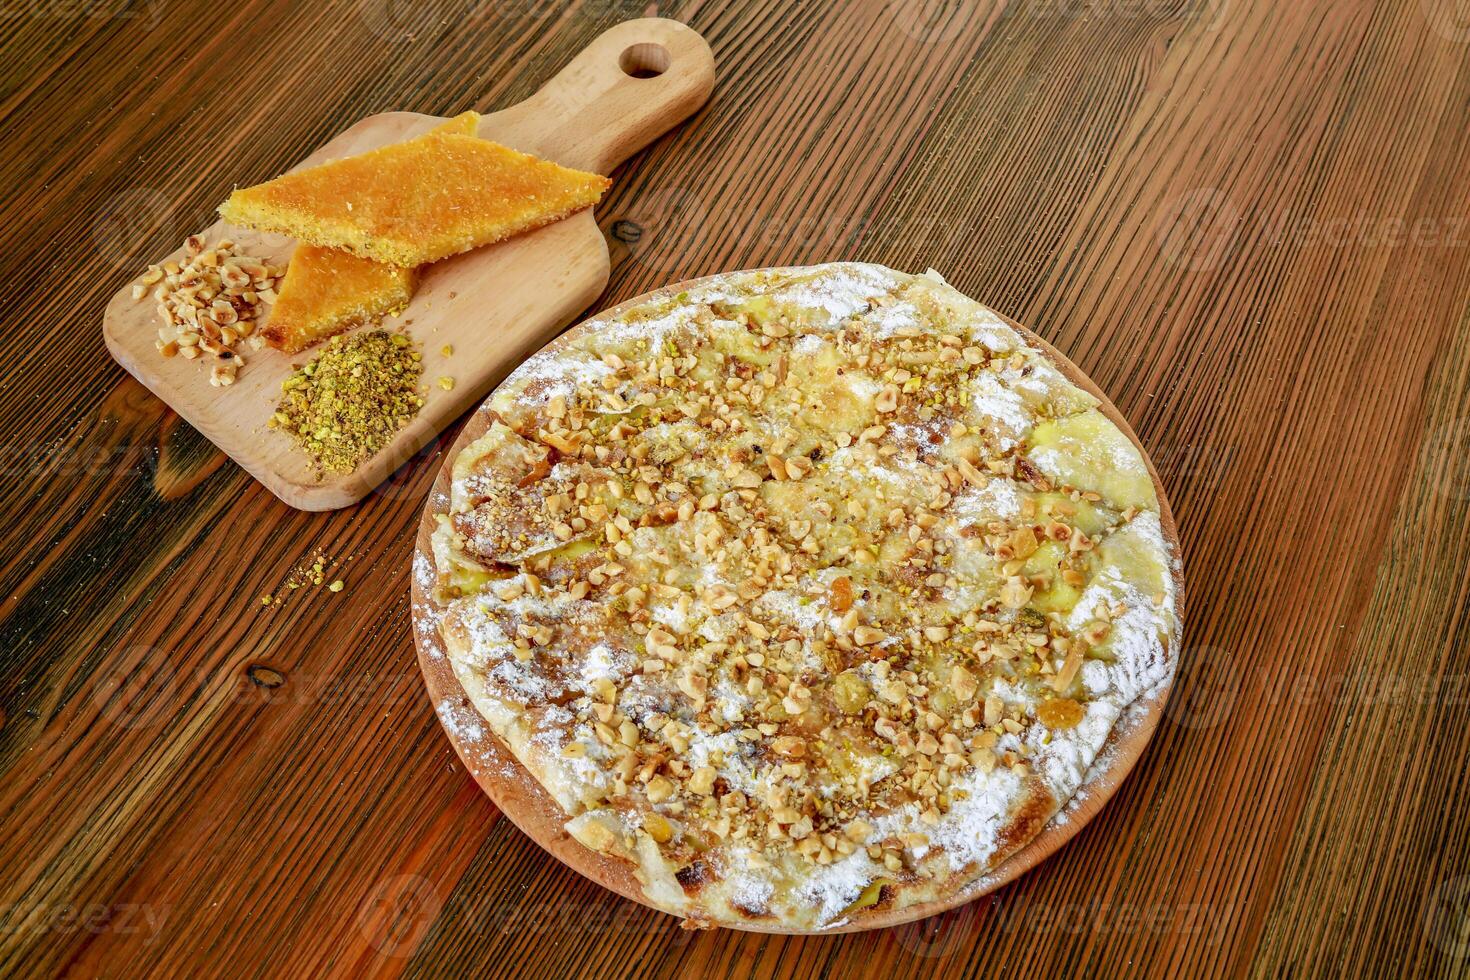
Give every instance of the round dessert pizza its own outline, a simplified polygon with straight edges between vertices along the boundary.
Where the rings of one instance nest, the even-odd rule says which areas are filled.
[[[436,705],[457,742],[491,733],[520,776],[535,780],[575,845],[629,869],[644,901],[697,924],[800,931],[860,927],[864,919],[957,900],[1030,841],[1094,779],[1120,729],[1168,692],[1179,638],[1179,563],[1168,513],[1146,459],[1101,401],[1067,376],[1073,369],[937,276],[847,263],[729,274],[662,291],[582,324],[524,363],[492,395],[429,507],[432,530],[415,569],[420,629],[466,696]]]

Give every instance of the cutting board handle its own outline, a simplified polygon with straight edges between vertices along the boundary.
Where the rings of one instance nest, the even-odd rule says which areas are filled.
[[[714,57],[702,35],[677,21],[661,18],[644,18],[621,23],[601,34],[530,99],[493,115],[493,130],[503,142],[568,166],[605,174],[699,109],[709,99],[714,83]],[[563,120],[548,131],[547,118]],[[523,129],[527,134],[524,141],[514,138]]]

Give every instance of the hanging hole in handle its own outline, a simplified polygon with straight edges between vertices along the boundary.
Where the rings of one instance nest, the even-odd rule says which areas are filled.
[[[659,44],[650,42],[642,42],[630,46],[621,53],[619,63],[621,70],[628,76],[641,79],[658,77],[670,68],[671,60],[668,50]]]

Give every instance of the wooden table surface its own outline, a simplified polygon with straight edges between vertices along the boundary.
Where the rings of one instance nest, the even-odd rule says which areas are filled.
[[[659,977],[724,975],[930,977],[1446,975],[1470,971],[1470,272],[1470,11],[1454,0],[1003,0],[681,3],[357,0],[305,4],[17,0],[0,5],[0,331],[4,479],[0,486],[0,975]],[[807,939],[680,931],[672,920],[599,890],[553,862],[508,824],[456,762],[417,676],[408,615],[408,559],[420,506],[453,431],[357,508],[326,515],[288,510],[106,358],[98,325],[105,300],[150,260],[205,223],[232,186],[272,176],[360,116],[393,108],[443,114],[516,102],[612,22],[655,11],[693,24],[715,48],[720,78],[709,108],[623,168],[598,213],[614,259],[603,307],[666,282],[736,268],[850,258],[943,272],[960,288],[1038,330],[1110,392],[1157,460],[1179,519],[1189,594],[1183,668],[1165,723],[1118,796],[1069,846],[1009,888],[930,922],[880,933]],[[283,585],[318,553],[345,590]]]

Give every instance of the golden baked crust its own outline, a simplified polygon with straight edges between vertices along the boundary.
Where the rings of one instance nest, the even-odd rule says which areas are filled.
[[[479,117],[470,111],[420,136],[368,152],[289,173],[265,183],[235,191],[219,209],[222,218],[235,225],[289,235],[316,245],[343,249],[365,258],[397,266],[417,267],[545,225],[595,203],[611,182],[604,177],[563,167],[474,136]]]
[[[954,894],[1029,841],[1076,792],[1123,711],[1167,682],[1172,670],[1174,575],[1149,471],[1131,442],[1076,388],[1000,319],[935,279],[855,264],[776,274],[737,274],[586,327],[517,370],[490,401],[500,420],[455,458],[449,510],[434,537],[442,636],[459,681],[496,733],[569,815],[568,830],[588,847],[635,861],[647,896],[657,905],[699,921],[817,928]]]
[[[263,334],[270,345],[293,354],[349,328],[404,309],[412,297],[417,277],[415,269],[366,260],[348,252],[302,243],[295,248]]]

